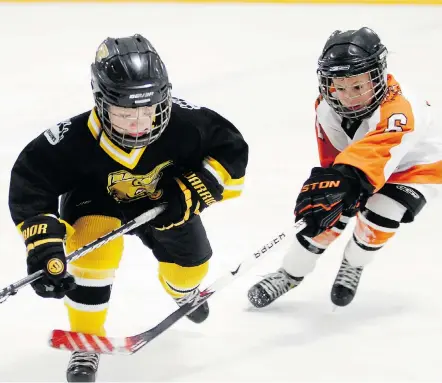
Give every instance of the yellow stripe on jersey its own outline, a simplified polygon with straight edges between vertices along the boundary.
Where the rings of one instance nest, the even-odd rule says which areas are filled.
[[[205,169],[209,171],[217,180],[219,184],[223,186],[224,190],[222,194],[223,200],[238,197],[242,193],[244,182],[244,177],[234,179],[224,167],[224,166],[212,157],[206,157],[203,163]]]
[[[101,125],[96,114],[95,110],[93,109],[89,117],[88,122],[88,127],[92,134],[95,139],[98,139],[101,129]]]
[[[93,109],[90,115],[88,122],[88,127],[95,139],[100,138],[99,144],[102,149],[115,161],[119,163],[129,169],[134,169],[138,163],[140,159],[146,148],[147,147],[141,148],[132,149],[130,153],[127,153],[112,142],[109,138],[104,132],[100,135],[102,129],[101,124],[96,114],[95,109]]]
[[[126,168],[133,169],[135,168],[139,161],[146,148],[146,147],[134,149],[129,153],[125,152],[117,146],[103,133],[100,139],[100,146],[112,159],[126,167]]]

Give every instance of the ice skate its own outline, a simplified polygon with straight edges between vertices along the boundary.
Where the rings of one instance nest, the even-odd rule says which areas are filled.
[[[331,291],[331,299],[333,303],[337,306],[347,306],[354,299],[363,269],[363,267],[352,267],[344,257]]]
[[[268,275],[249,289],[248,294],[248,298],[252,305],[258,308],[262,308],[267,306],[281,296],[300,284],[304,277],[293,277],[287,273],[284,269],[280,268],[275,272]]]
[[[95,353],[84,352],[80,352],[74,351],[71,356],[68,366],[66,375],[68,382],[95,382],[96,378],[96,375],[99,363],[99,354]]]
[[[188,314],[187,317],[190,320],[195,323],[200,323],[207,319],[209,315],[209,306],[207,300],[195,310]],[[200,294],[199,289],[196,289],[191,292],[187,294],[180,298],[174,298],[178,305],[181,306],[193,299]]]

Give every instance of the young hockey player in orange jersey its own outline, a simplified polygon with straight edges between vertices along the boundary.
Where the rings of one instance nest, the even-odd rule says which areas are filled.
[[[318,258],[345,228],[350,218],[356,215],[356,225],[352,237],[345,248],[342,263],[331,291],[331,301],[338,306],[347,306],[354,297],[364,268],[397,231],[402,223],[410,223],[430,199],[436,195],[442,182],[442,129],[433,122],[431,115],[431,107],[425,100],[417,99],[399,84],[392,74],[387,74],[387,50],[375,32],[368,28],[362,28],[358,30],[336,31],[328,38],[319,60],[317,71],[320,95],[316,102],[316,131],[321,167],[314,167],[309,178],[305,182],[296,201],[295,213],[296,221],[304,219],[308,225],[295,239],[284,257],[282,267],[253,286],[248,293],[249,300],[255,307],[265,307],[282,295],[300,284],[306,275],[313,271]]]

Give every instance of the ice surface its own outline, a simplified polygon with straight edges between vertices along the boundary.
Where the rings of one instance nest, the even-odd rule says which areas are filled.
[[[250,163],[243,197],[211,208],[202,215],[215,253],[205,285],[213,281],[220,272],[235,267],[242,257],[260,247],[291,222],[293,205],[298,191],[312,166],[317,165],[313,104],[317,95],[316,60],[327,37],[333,30],[369,26],[377,30],[391,51],[390,68],[399,80],[410,83],[434,104],[435,111],[441,111],[441,67],[442,8],[432,7],[367,6],[167,5],[139,4],[109,5],[0,5],[1,67],[0,203],[1,287],[25,276],[24,248],[9,215],[7,200],[10,169],[20,150],[37,134],[61,120],[92,108],[88,68],[99,43],[105,38],[141,33],[153,42],[168,67],[175,95],[209,107],[226,116],[242,131],[250,146]],[[321,259],[314,273],[297,289],[260,313],[250,307],[245,293],[260,276],[279,267],[282,252],[262,261],[253,271],[210,300],[211,315],[205,324],[196,325],[184,319],[139,353],[129,357],[103,357],[99,373],[99,381],[196,381],[207,382],[236,381],[363,381],[442,381],[442,298],[440,231],[441,202],[435,201],[424,210],[414,224],[405,226],[364,272],[356,300],[348,307],[333,313],[329,294],[349,232],[337,241]],[[27,288],[0,307],[0,381],[63,381],[69,353],[50,349],[45,342],[52,328],[69,328],[62,301],[42,300]],[[114,288],[107,329],[110,335],[130,335],[154,325],[176,307],[163,291],[156,277],[156,261],[137,239],[127,238],[124,258]]]

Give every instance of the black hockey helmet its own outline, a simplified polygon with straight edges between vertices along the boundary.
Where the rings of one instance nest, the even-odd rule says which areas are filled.
[[[383,100],[387,92],[387,81],[386,64],[387,49],[381,42],[379,36],[371,29],[364,27],[358,30],[335,31],[328,39],[319,58],[317,71],[320,93],[329,105],[341,116],[351,119],[361,119],[370,117]],[[358,83],[359,87],[367,92],[365,104],[352,107],[344,106],[337,95],[340,88],[336,88],[335,79],[346,79],[368,73],[366,83]],[[354,97],[360,97],[365,95],[362,93]]]
[[[169,122],[172,107],[171,86],[165,66],[152,44],[142,36],[137,34],[131,37],[115,38],[108,38],[101,43],[96,53],[95,60],[91,67],[91,82],[97,111],[105,131],[111,140],[124,147],[133,148],[145,147],[159,138]],[[116,125],[112,123],[109,111],[111,106],[130,108],[155,107],[151,120],[153,124],[146,134],[132,136],[121,132]]]

